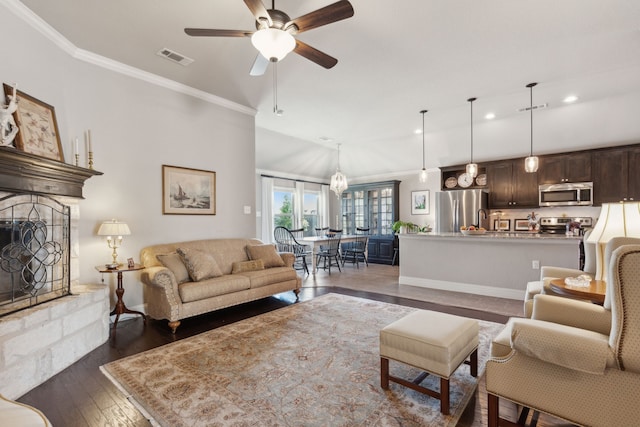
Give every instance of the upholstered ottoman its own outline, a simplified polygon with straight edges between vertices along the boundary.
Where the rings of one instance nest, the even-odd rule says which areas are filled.
[[[472,376],[477,377],[477,354],[479,326],[477,320],[432,311],[418,310],[390,324],[380,331],[381,385],[382,389],[389,389],[389,380],[439,399],[441,411],[445,415],[449,414],[449,378],[462,363],[470,364],[470,372]],[[404,363],[426,371],[412,382],[389,374],[389,359]],[[429,373],[440,377],[440,392],[419,385]]]

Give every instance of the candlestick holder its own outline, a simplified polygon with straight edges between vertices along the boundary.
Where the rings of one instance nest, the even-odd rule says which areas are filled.
[[[78,153],[77,153],[74,155],[75,159],[75,166],[79,166],[79,157],[80,157]]]
[[[88,167],[89,169],[93,169],[93,163],[94,165],[93,158],[93,153],[94,152],[90,151],[88,153]]]

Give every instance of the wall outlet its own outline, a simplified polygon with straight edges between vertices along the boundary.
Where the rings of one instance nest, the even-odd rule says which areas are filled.
[[[538,260],[533,260],[532,263],[532,269],[537,270],[541,269],[540,268],[540,261]]]

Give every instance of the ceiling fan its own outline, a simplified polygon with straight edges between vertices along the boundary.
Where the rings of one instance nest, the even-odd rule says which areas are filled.
[[[337,64],[338,60],[294,38],[296,34],[335,22],[352,17],[354,13],[353,7],[348,0],[342,0],[292,20],[287,14],[275,8],[275,0],[272,0],[271,9],[266,9],[261,0],[243,0],[255,18],[257,31],[213,29],[185,28],[186,35],[194,36],[217,37],[251,37],[253,45],[260,51],[249,73],[253,76],[263,75],[269,63],[279,61],[292,51],[327,69],[331,68]]]

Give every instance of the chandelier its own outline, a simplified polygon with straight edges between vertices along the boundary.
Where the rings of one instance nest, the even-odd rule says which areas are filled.
[[[334,192],[338,198],[343,193],[348,187],[347,178],[344,174],[340,172],[340,145],[342,144],[337,144],[338,148],[338,162],[336,172],[335,174],[331,176],[330,186],[330,190]]]

